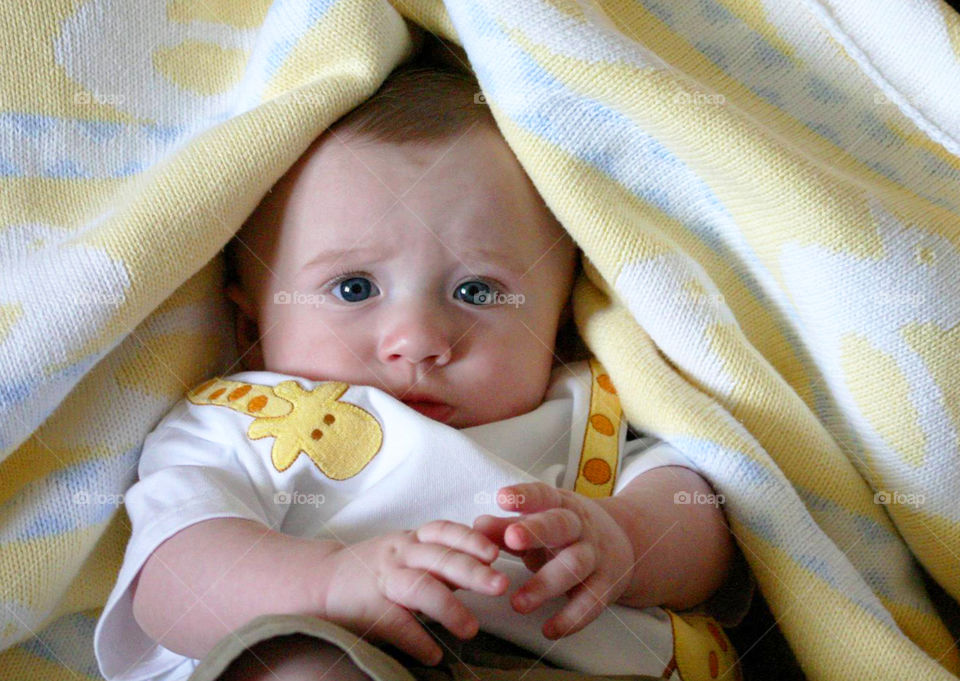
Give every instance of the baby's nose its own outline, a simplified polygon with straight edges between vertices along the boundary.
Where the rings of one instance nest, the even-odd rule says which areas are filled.
[[[453,349],[448,325],[441,314],[427,310],[417,310],[398,316],[391,321],[383,331],[378,352],[380,361],[386,363],[406,362],[417,365],[424,363],[441,367],[451,362]]]

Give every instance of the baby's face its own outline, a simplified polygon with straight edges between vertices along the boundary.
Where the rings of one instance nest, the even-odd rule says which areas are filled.
[[[329,135],[301,165],[301,170],[284,189],[261,234],[244,240],[268,268],[262,277],[242,272],[257,293],[250,299],[238,288],[230,296],[248,310],[261,336],[247,366],[319,380],[335,380],[381,388],[431,418],[461,428],[516,416],[539,406],[549,380],[558,323],[571,289],[576,250],[535,191],[504,140],[496,132],[479,124],[458,140],[398,145],[376,142],[348,145]]]

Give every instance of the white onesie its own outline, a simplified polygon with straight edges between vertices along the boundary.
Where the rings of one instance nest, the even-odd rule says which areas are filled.
[[[110,681],[185,680],[199,662],[155,644],[140,628],[133,617],[130,585],[150,554],[166,539],[189,525],[214,517],[246,517],[289,535],[329,538],[352,544],[394,530],[412,529],[440,517],[470,525],[479,514],[507,515],[495,502],[498,488],[513,483],[538,480],[593,496],[615,494],[637,475],[659,466],[696,467],[676,449],[648,438],[629,441],[614,388],[598,363],[592,360],[555,368],[544,402],[535,410],[513,418],[459,430],[426,417],[379,389],[333,382],[317,382],[270,372],[245,372],[201,384],[171,410],[145,440],[139,464],[139,481],[128,490],[124,499],[133,529],[117,581],[95,630],[94,647],[101,673]],[[482,629],[543,655],[559,666],[596,674],[663,674],[674,654],[673,615],[657,607],[641,610],[614,604],[580,633],[551,642],[540,634],[543,623],[567,601],[559,596],[529,615],[519,615],[509,606],[509,596],[489,597],[460,590],[454,593],[476,614]],[[509,575],[511,593],[531,576],[519,559],[503,552],[493,566]]]

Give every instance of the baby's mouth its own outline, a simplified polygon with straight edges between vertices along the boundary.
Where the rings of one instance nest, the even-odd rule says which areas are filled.
[[[453,407],[445,403],[431,400],[419,399],[403,399],[403,403],[427,417],[440,422],[447,422],[452,416],[454,411]]]

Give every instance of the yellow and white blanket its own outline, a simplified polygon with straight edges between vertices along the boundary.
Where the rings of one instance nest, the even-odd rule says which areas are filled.
[[[10,680],[98,678],[91,645],[94,624],[117,573],[130,525],[119,503],[134,477],[141,439],[187,389],[230,366],[230,324],[220,294],[220,249],[270,186],[326,126],[372,93],[392,68],[414,50],[414,24],[464,45],[498,124],[542,194],[591,262],[576,291],[576,320],[589,346],[612,374],[628,419],[686,452],[724,497],[733,530],[784,633],[810,679],[953,679],[960,674],[960,655],[924,588],[922,568],[956,601],[960,595],[960,20],[941,0],[448,0],[263,0],[242,3],[229,0],[46,0],[6,4],[0,14],[0,584],[0,671]]]

